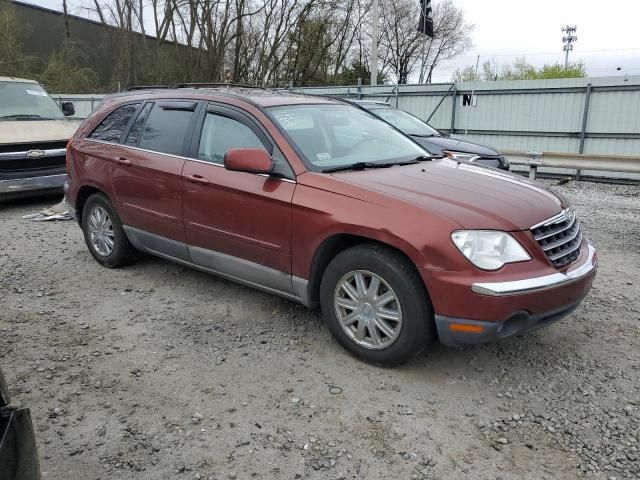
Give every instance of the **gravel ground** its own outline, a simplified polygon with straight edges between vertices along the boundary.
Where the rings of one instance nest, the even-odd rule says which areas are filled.
[[[435,345],[408,365],[392,370],[378,369],[351,358],[332,340],[317,314],[291,302],[150,257],[116,272],[102,268],[90,257],[75,222],[33,223],[20,218],[52,203],[50,198],[0,205],[0,363],[9,380],[15,402],[32,408],[44,479],[220,479],[271,478],[350,479],[354,478],[443,479],[640,478],[640,187],[573,182],[557,188],[574,201],[586,234],[599,249],[600,269],[591,294],[571,317],[530,335],[458,351]]]

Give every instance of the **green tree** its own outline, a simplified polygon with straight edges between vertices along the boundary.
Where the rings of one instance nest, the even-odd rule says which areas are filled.
[[[482,79],[481,75],[476,72],[475,66],[470,65],[460,69],[456,69],[451,79],[455,82],[468,82],[477,81]]]
[[[85,56],[80,46],[71,42],[67,41],[60,50],[52,52],[50,56],[46,67],[43,73],[38,76],[40,81],[50,92],[67,93],[90,93],[98,91],[99,87],[99,82],[95,71],[89,67],[83,65]]]
[[[0,0],[0,74],[10,76],[30,77],[33,60],[23,52],[22,41],[23,37],[29,33],[30,29],[30,25],[22,25],[18,22],[15,10],[11,4],[5,0]]]
[[[335,79],[334,83],[341,85],[356,85],[359,78],[362,79],[362,83],[365,85],[370,84],[371,73],[368,65],[358,60],[354,60],[349,66],[343,69]],[[390,82],[387,74],[382,72],[378,72],[377,84],[382,85]]]
[[[475,66],[468,66],[455,71],[452,78],[455,82],[480,80],[485,81],[508,80],[528,80],[543,79],[566,78],[579,78],[586,77],[586,70],[585,66],[582,62],[574,63],[570,63],[566,68],[559,63],[553,64],[545,64],[543,67],[537,68],[528,62],[525,57],[520,57],[512,64],[507,64],[500,66],[493,64],[488,60],[483,63],[481,73],[476,74]]]
[[[585,65],[581,62],[576,63],[570,63],[566,68],[559,63],[551,65],[544,65],[538,72],[538,76],[542,79],[565,78],[582,78],[587,76]]]

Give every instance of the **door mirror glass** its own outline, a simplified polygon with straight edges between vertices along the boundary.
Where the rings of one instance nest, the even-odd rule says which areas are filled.
[[[234,148],[228,150],[224,157],[224,165],[227,170],[255,173],[267,174],[271,172],[273,168],[273,161],[270,155],[266,150],[259,148]]]
[[[61,105],[62,110],[65,116],[71,116],[75,114],[75,107],[73,102],[62,102]]]

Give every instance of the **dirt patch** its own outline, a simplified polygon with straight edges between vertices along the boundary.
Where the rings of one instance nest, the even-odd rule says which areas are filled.
[[[128,268],[114,271],[101,268],[88,253],[75,223],[32,223],[20,217],[48,205],[51,199],[0,205],[0,292],[0,359],[16,402],[32,408],[43,470],[47,479],[95,479],[358,478],[461,479],[498,478],[640,478],[640,201],[638,187],[573,183],[557,188],[574,201],[586,235],[599,249],[600,267],[592,293],[575,313],[558,323],[527,336],[457,351],[433,345],[425,355],[394,371],[375,368],[350,358],[331,338],[316,313],[288,301],[150,257]]]

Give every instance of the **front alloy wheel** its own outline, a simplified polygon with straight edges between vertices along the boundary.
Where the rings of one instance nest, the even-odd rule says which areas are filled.
[[[412,358],[424,349],[435,335],[435,328],[431,303],[418,271],[408,258],[398,251],[384,245],[365,243],[348,248],[334,257],[325,269],[320,284],[320,301],[324,321],[336,340],[348,351],[367,362],[386,367],[402,364]]]
[[[363,270],[356,270],[348,273],[339,281],[334,294],[334,306],[337,318],[344,332],[355,342],[362,347],[374,350],[386,348],[396,341],[402,328],[402,310],[397,295],[384,279],[374,273]]]

